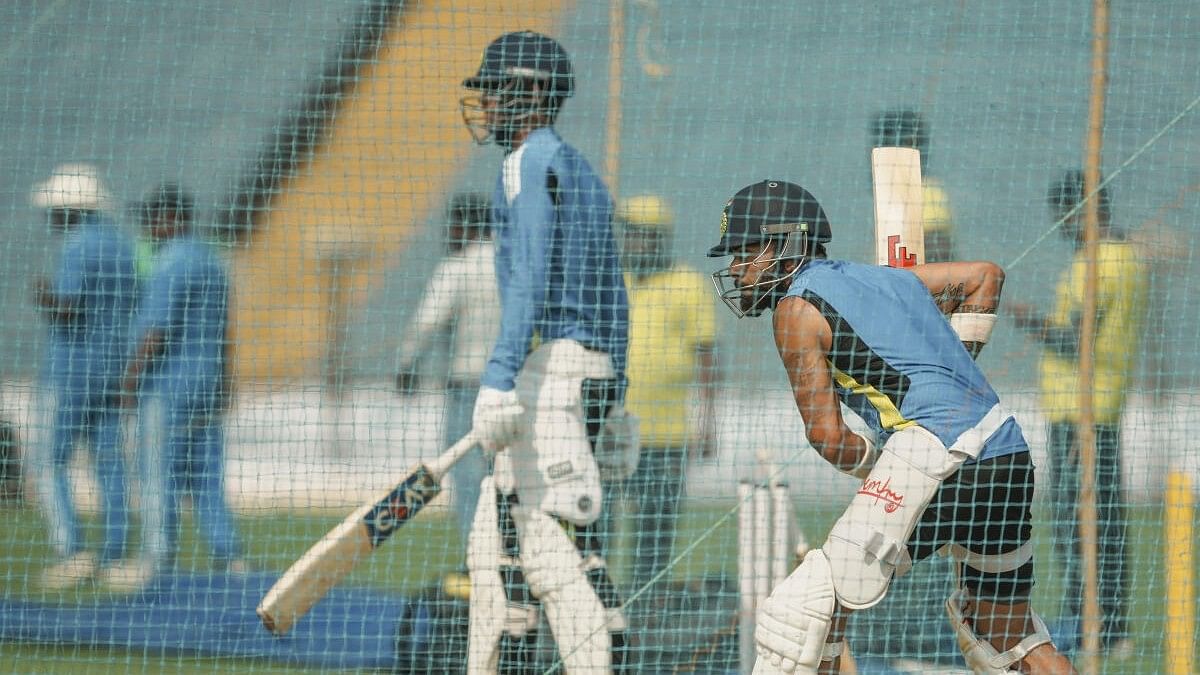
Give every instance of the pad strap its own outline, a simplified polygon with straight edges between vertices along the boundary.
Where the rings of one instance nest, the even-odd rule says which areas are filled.
[[[988,555],[975,553],[956,543],[951,543],[946,546],[947,552],[955,559],[980,572],[988,574],[998,574],[1015,570],[1019,568],[1033,558],[1033,548],[1032,541],[1026,541],[1022,546],[1003,554]]]
[[[979,456],[985,442],[994,434],[1010,419],[1013,415],[997,403],[986,413],[982,419],[971,428],[962,433],[948,449],[952,453],[957,453],[973,459]]]
[[[846,648],[846,642],[844,640],[834,643],[827,643],[823,646],[821,656],[821,661],[826,662],[833,661],[842,655]]]

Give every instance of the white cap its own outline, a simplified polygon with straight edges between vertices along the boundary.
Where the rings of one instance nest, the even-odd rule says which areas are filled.
[[[111,202],[111,197],[99,177],[97,169],[93,165],[79,163],[59,164],[48,179],[33,186],[30,197],[31,204],[36,208],[54,209],[106,210]]]

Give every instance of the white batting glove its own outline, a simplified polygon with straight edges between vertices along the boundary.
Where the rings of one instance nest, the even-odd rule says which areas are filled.
[[[473,414],[473,428],[484,451],[495,452],[508,447],[518,434],[525,411],[519,401],[515,390],[502,391],[483,385],[478,392]]]

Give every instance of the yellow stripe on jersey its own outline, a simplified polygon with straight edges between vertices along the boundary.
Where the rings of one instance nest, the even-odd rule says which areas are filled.
[[[915,425],[916,421],[905,419],[892,400],[873,386],[857,382],[853,377],[839,370],[830,362],[836,384],[856,394],[864,396],[879,414],[881,426],[886,430],[893,431],[901,430]]]

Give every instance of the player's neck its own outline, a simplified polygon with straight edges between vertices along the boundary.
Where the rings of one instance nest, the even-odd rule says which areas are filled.
[[[530,135],[541,129],[550,128],[549,124],[544,123],[540,120],[536,120],[535,123],[512,131],[511,136],[508,142],[504,144],[507,152],[515,152],[524,144]]]

